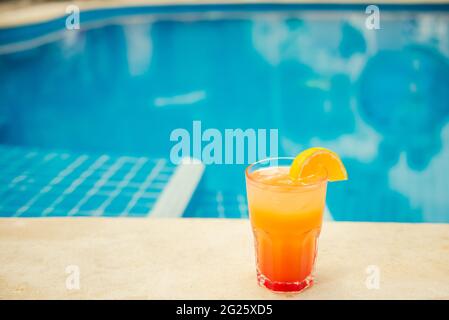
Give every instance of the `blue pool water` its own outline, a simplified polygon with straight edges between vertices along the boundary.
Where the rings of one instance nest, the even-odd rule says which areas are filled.
[[[39,149],[19,147],[0,146],[0,167],[2,174],[0,178],[0,217],[59,217],[64,216],[143,217],[148,215],[154,207],[159,196],[174,172],[175,166],[165,159],[149,159],[145,157],[137,157],[90,154],[77,154],[56,151],[46,152]]]
[[[279,129],[279,155],[291,156],[308,147],[317,145],[331,148],[340,154],[351,177],[347,182],[329,185],[327,206],[334,220],[434,222],[449,222],[449,17],[448,7],[381,7],[381,30],[370,30],[365,27],[366,14],[363,6],[340,7],[312,6],[243,6],[201,7],[148,8],[119,9],[81,13],[81,30],[65,30],[65,17],[36,26],[0,30],[0,136],[2,168],[11,171],[16,160],[7,160],[6,151],[13,146],[45,153],[98,155],[103,153],[133,158],[164,159],[168,162],[171,147],[170,134],[176,127],[191,130],[193,121],[200,120],[204,129]],[[244,165],[209,165],[184,215],[190,217],[246,217]],[[20,202],[27,201],[17,190],[7,190],[3,181],[0,206],[9,206],[6,191]],[[15,179],[2,173],[3,180]]]

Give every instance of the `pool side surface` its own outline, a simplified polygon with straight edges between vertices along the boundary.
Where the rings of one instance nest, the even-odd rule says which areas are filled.
[[[252,236],[248,220],[163,219],[83,218],[69,219],[57,218],[22,219],[0,219],[0,299],[45,299],[49,298],[74,299],[114,299],[118,298],[133,299],[318,299],[449,299],[449,224],[352,223],[332,222],[325,223],[320,240],[316,276],[317,284],[299,295],[287,296],[271,293],[256,284]],[[80,277],[80,289],[66,289],[66,282],[74,266],[79,267]],[[366,286],[377,282],[371,281],[378,271],[380,287]]]
[[[65,1],[36,3],[32,4],[12,3],[0,4],[0,28],[17,26],[51,20],[60,17],[67,16],[66,10],[69,5],[76,5],[82,10],[93,10],[101,8],[114,8],[124,6],[167,5],[197,5],[220,4],[269,4],[273,3],[280,4],[342,4],[359,5],[364,3],[359,0],[294,0],[256,0],[175,0],[114,0],[104,1],[93,0],[89,1]],[[427,5],[434,4],[448,4],[448,0],[378,0],[375,4],[385,4],[392,5],[423,4]],[[365,3],[370,4],[369,1]]]

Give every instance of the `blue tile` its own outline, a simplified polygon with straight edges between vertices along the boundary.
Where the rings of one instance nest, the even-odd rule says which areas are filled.
[[[81,206],[80,210],[85,211],[94,210],[100,207],[108,198],[108,196],[100,195],[92,195],[86,202],[86,203]],[[80,199],[79,199],[75,202],[78,203]]]
[[[120,158],[111,156],[93,171],[88,171],[100,156],[88,156],[84,161],[65,176],[60,175],[70,165],[79,160],[80,155],[63,153],[55,153],[23,148],[16,148],[0,145],[0,167],[2,174],[0,178],[0,216],[12,216],[20,208],[34,198],[35,200],[31,205],[21,216],[28,217],[41,216],[45,210],[55,204],[55,208],[47,216],[67,216],[68,212],[80,203],[95,186],[99,180],[110,174],[111,166],[117,164]],[[140,189],[141,182],[146,181],[149,175],[159,160],[148,159],[129,184],[122,189],[116,189],[141,158],[126,157],[120,160],[123,164],[94,195],[87,199],[74,216],[90,216],[112,196],[113,192],[120,191],[104,211],[104,216],[119,216],[124,212],[132,198]],[[155,177],[147,188],[149,192],[145,192],[128,215],[132,216],[146,216],[175,168],[171,166],[164,166],[160,172],[165,172]],[[71,193],[65,194],[66,190],[70,187],[76,179],[84,179]],[[21,175],[25,177],[15,183],[9,183]],[[48,192],[41,193],[45,188]]]
[[[147,217],[149,214],[146,212],[129,212],[127,215],[127,217]]]

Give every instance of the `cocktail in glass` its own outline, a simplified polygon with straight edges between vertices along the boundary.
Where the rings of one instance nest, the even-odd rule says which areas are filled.
[[[259,284],[273,291],[282,292],[299,292],[313,284],[313,272],[317,251],[317,241],[321,230],[327,184],[327,173],[324,169],[312,176],[294,180],[289,177],[289,170],[294,158],[275,158],[259,161],[249,166],[246,170],[246,185],[250,219],[255,239],[257,274]]]

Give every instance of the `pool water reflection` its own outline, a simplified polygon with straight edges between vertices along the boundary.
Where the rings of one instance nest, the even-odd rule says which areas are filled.
[[[99,24],[89,24],[77,31],[60,29],[55,35],[19,49],[7,43],[0,44],[0,143],[84,152],[108,152],[168,159],[171,147],[170,134],[176,128],[191,128],[193,120],[201,120],[204,129],[249,128],[279,129],[279,155],[292,156],[305,148],[318,145],[330,148],[340,154],[348,170],[350,181],[329,186],[328,209],[335,220],[380,221],[449,221],[449,109],[449,13],[417,11],[403,11],[382,11],[381,30],[365,29],[364,11],[299,11],[263,13],[257,12],[232,13],[131,16]],[[186,212],[185,216],[242,217],[247,215],[245,202],[244,165],[208,165],[201,183]]]

